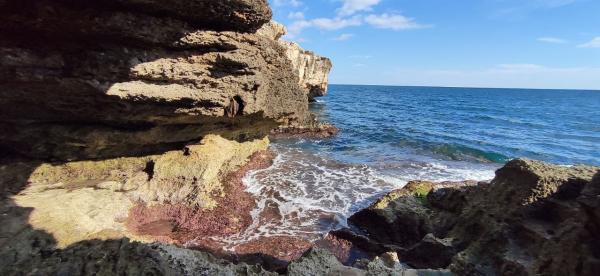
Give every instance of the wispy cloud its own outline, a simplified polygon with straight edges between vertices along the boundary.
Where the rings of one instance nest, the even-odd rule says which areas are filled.
[[[382,1],[380,0],[342,0],[343,4],[342,7],[337,10],[339,16],[349,16],[361,11],[371,11],[373,7],[380,3]]]
[[[380,0],[336,0],[341,3],[341,7],[336,10],[336,16],[330,18],[325,17],[310,19],[305,19],[305,14],[299,11],[289,13],[287,17],[295,21],[287,25],[288,33],[286,38],[297,41],[301,34],[306,29],[313,28],[325,31],[330,31],[339,30],[351,27],[356,27],[366,25],[381,29],[402,30],[415,29],[431,27],[431,25],[425,25],[417,23],[414,19],[398,14],[385,13],[379,14],[369,12],[382,1]],[[352,37],[348,33],[335,38],[335,40],[346,40]],[[291,0],[275,0],[281,4],[289,2]]]
[[[565,44],[569,42],[565,40],[560,38],[552,37],[541,37],[537,39],[537,41],[546,43],[561,44]]]
[[[344,34],[340,34],[339,36],[333,38],[333,40],[340,41],[345,41],[350,39],[355,36],[353,35],[355,34],[345,33]]]
[[[600,48],[600,37],[595,37],[590,41],[586,43],[577,46],[580,48]]]
[[[415,29],[431,27],[427,25],[422,25],[415,22],[413,18],[409,18],[401,15],[396,15],[384,13],[384,14],[377,15],[373,14],[369,15],[365,18],[365,22],[377,28],[389,29],[396,30],[400,30]]]
[[[303,12],[297,11],[299,12],[290,12],[288,15],[288,17],[289,19],[298,20],[304,19],[305,16]]]
[[[316,28],[322,30],[327,30],[329,31],[342,29],[348,27],[354,26],[358,26],[362,25],[362,19],[357,16],[349,18],[318,18],[310,20],[299,20],[292,23],[288,28],[288,37],[293,38],[297,37],[304,29],[309,28]]]
[[[299,7],[303,5],[303,4],[301,1],[297,0],[273,0],[273,2],[272,2],[274,6],[286,6]]]

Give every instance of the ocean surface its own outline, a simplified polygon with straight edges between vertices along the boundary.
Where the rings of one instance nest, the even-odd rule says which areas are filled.
[[[600,165],[600,91],[446,88],[331,85],[328,95],[311,104],[312,111],[322,120],[336,125],[342,131],[336,138],[320,140],[291,139],[273,141],[272,148],[279,154],[274,165],[267,169],[250,173],[244,180],[248,188],[259,200],[258,208],[253,212],[254,223],[247,231],[229,240],[233,243],[265,236],[282,235],[316,239],[330,230],[346,226],[347,217],[370,204],[382,194],[401,187],[411,180],[453,181],[468,180],[491,180],[495,171],[511,158],[526,157],[564,165],[583,164]],[[260,218],[267,212],[279,214],[266,221]]]

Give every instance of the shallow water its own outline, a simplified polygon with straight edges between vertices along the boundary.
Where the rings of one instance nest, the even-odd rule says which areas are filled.
[[[346,219],[356,211],[367,206],[384,193],[401,187],[411,180],[453,181],[468,180],[489,180],[503,163],[515,157],[527,157],[565,165],[580,163],[600,165],[600,92],[584,91],[442,88],[363,86],[344,86],[332,85],[328,95],[311,106],[321,120],[335,124],[342,131],[337,138],[322,140],[274,140],[272,147],[278,154],[275,164],[267,169],[253,172],[244,179],[249,191],[258,198],[258,208],[253,212],[254,224],[246,231],[227,240],[232,244],[265,236],[279,235],[301,237],[314,240],[330,230],[346,226]]]

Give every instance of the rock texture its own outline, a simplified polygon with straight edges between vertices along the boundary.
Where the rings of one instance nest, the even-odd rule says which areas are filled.
[[[600,168],[582,166],[564,167],[550,165],[543,162],[517,159],[508,163],[496,173],[496,178],[490,183],[466,183],[456,186],[423,182],[415,182],[386,196],[370,207],[354,215],[350,221],[368,233],[374,241],[397,246],[401,261],[417,268],[448,268],[460,275],[596,275],[600,269],[600,240],[597,235],[600,223],[600,192],[598,188],[600,177]]]
[[[119,0],[101,1],[17,1],[7,0],[0,2],[0,14],[4,21],[0,28],[0,145],[4,151],[10,151],[31,157],[59,160],[95,159],[158,153],[196,142],[208,133],[221,133],[228,138],[240,141],[262,137],[278,124],[301,125],[309,120],[305,91],[298,86],[299,78],[287,57],[287,49],[273,39],[252,33],[269,20],[271,13],[265,0],[210,1],[206,0],[182,1],[178,0],[160,1]],[[235,114],[229,113],[235,105]]]
[[[376,258],[372,261],[365,260],[360,268],[344,266],[330,252],[317,248],[312,248],[304,254],[302,258],[290,264],[287,269],[287,275],[294,276],[309,276],[332,275],[364,276],[389,275],[414,276],[434,276],[453,275],[449,271],[441,270],[417,270],[404,267],[400,264],[394,253],[386,254]]]
[[[331,61],[327,58],[319,56],[312,52],[304,50],[296,43],[280,40],[279,42],[286,50],[286,54],[299,78],[299,85],[304,90],[308,97],[309,101],[315,101],[316,97],[326,96],[328,84],[328,76],[332,66]],[[277,22],[272,21],[264,25],[257,33],[261,35],[278,41],[286,32],[285,27]]]
[[[28,224],[53,235],[59,247],[65,247],[84,240],[128,237],[140,240],[180,241],[189,232],[210,236],[227,234],[239,229],[250,223],[250,214],[255,202],[245,191],[241,179],[251,167],[248,162],[263,158],[263,152],[267,150],[268,138],[242,143],[231,141],[215,135],[208,135],[197,145],[189,146],[184,150],[167,152],[163,154],[138,157],[127,157],[97,161],[80,161],[61,164],[40,164],[11,162],[0,165],[0,185],[9,186],[13,180],[12,175],[19,174],[22,167],[29,166],[33,168],[22,185],[27,185],[3,204],[30,209]],[[267,167],[273,156],[267,155],[264,162],[254,168]],[[11,238],[20,233],[10,231],[1,236]],[[154,231],[159,226],[169,231]],[[198,227],[209,229],[203,232]]]
[[[94,240],[81,242],[64,249],[52,250],[46,250],[50,238],[32,230],[29,242],[20,244],[11,244],[15,250],[9,253],[4,248],[0,252],[0,274],[5,275],[242,275],[246,276],[255,275],[277,275],[279,274],[267,271],[259,266],[243,264],[233,264],[217,258],[208,253],[180,248],[173,246],[161,244],[144,244],[124,239],[120,239],[104,241]]]

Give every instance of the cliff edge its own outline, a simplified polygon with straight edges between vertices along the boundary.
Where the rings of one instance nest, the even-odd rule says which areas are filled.
[[[278,41],[286,50],[286,54],[291,63],[294,70],[299,77],[299,85],[305,92],[310,102],[314,102],[316,97],[326,96],[328,85],[328,77],[332,67],[332,63],[328,58],[317,55],[313,52],[304,50],[297,43],[281,40],[286,33],[285,27],[277,22],[271,21],[263,26],[257,33]]]

